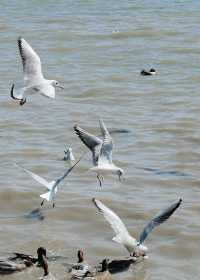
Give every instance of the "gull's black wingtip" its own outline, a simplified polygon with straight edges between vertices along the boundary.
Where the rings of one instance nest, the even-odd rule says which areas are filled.
[[[14,89],[15,85],[13,83],[11,89],[10,94],[11,98],[15,100],[22,100],[17,98],[14,96]]]
[[[179,205],[184,201],[182,200],[184,199],[180,198],[178,204]]]
[[[10,94],[11,98],[15,100],[19,100],[20,102],[19,103],[21,106],[25,104],[26,102],[26,98],[24,99],[20,99],[15,97],[14,94],[14,89],[15,85],[13,84],[11,88]]]
[[[10,95],[12,99],[16,99],[14,96],[14,83],[11,88]]]
[[[77,124],[75,124],[73,128],[77,136],[78,134],[79,138],[80,136],[79,128]]]
[[[17,41],[20,52],[21,52],[22,46],[22,39],[24,39],[20,36],[21,37],[18,37]]]
[[[102,213],[102,209],[99,207],[95,198],[92,198],[92,201],[98,210],[98,211]]]
[[[100,210],[96,202],[96,199],[94,198],[92,198],[92,201],[97,208],[99,210]]]

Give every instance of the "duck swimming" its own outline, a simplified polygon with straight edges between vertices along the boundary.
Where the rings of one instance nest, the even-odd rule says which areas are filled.
[[[126,271],[128,270],[131,264],[135,264],[141,261],[142,260],[141,258],[133,257],[125,257],[127,258],[115,259],[111,261],[108,259],[102,259],[104,260],[100,263],[101,265],[101,270],[99,271],[109,271],[110,274],[114,274]]]
[[[82,250],[78,250],[78,251],[77,255],[78,259],[77,263],[71,264],[70,263],[70,267],[68,271],[71,275],[71,279],[86,279],[84,278],[90,275],[92,276],[92,272],[90,267],[88,263],[85,260],[84,254]]]
[[[85,260],[84,254],[82,250],[79,250],[77,256],[78,256],[78,260],[77,263],[73,264],[71,264],[71,266],[68,272],[70,272],[71,276],[71,280],[75,279],[94,280],[106,280],[110,274],[108,270],[109,261],[106,259],[103,260],[97,268],[97,266],[93,267],[90,266]]]
[[[140,73],[141,75],[146,76],[155,75],[156,74],[156,70],[153,68],[152,68],[148,71],[143,69]]]
[[[12,261],[6,260],[0,260],[0,275],[4,275],[11,274],[16,272],[20,272],[24,270],[28,267],[32,266],[34,264],[30,261],[25,260],[21,263],[17,263]]]
[[[41,254],[40,265],[43,269],[44,270],[44,274],[43,277],[40,278],[40,280],[55,280],[55,278],[49,271],[47,259],[47,257],[43,254],[42,256]]]
[[[20,253],[14,253],[14,256],[9,258],[6,260],[1,260],[0,263],[0,275],[12,274],[13,273],[22,271],[31,266],[32,266],[37,263],[37,265],[42,267],[47,275],[48,267],[45,262],[46,256],[46,249],[42,247],[39,247],[37,251],[37,258],[36,258],[31,255],[24,254]]]

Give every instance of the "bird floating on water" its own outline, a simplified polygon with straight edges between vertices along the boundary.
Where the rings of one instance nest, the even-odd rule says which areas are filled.
[[[146,76],[155,75],[156,74],[156,70],[153,68],[152,68],[148,71],[149,70],[145,70],[143,69],[140,73],[141,75]]]
[[[85,259],[84,252],[82,250],[78,250],[77,255],[78,259],[77,263],[69,264],[68,273],[70,273],[71,277],[71,279],[86,279],[88,277],[92,277],[93,275],[92,270],[88,263],[87,263]]]
[[[100,119],[99,123],[102,136],[103,136],[103,140],[102,140],[98,137],[91,134],[76,125],[75,124],[74,129],[76,133],[84,144],[89,148],[92,153],[93,165],[95,166],[89,169],[97,174],[97,178],[99,181],[101,187],[104,178],[103,175],[113,173],[118,175],[120,181],[121,177],[124,173],[123,169],[115,165],[112,160],[113,141],[111,136],[104,123],[103,120]]]
[[[75,162],[75,158],[72,152],[72,148],[70,147],[65,151],[64,152],[64,157],[63,160],[65,161],[67,161],[71,164],[74,160]]]
[[[130,235],[127,229],[122,221],[111,209],[104,205],[101,201],[94,198],[93,197],[93,202],[99,211],[99,212],[103,214],[104,217],[108,222],[114,231],[116,235],[112,240],[120,244],[121,244],[127,249],[131,256],[148,258],[147,254],[146,253],[148,249],[146,246],[142,245],[149,234],[154,228],[167,220],[175,211],[181,204],[183,199],[179,199],[179,201],[171,205],[156,216],[147,224],[141,233],[138,241],[133,237]]]
[[[100,264],[101,270],[99,271],[103,271],[108,270],[110,274],[115,274],[123,272],[128,270],[131,265],[134,264],[135,264],[141,261],[141,258],[131,257],[124,257],[126,258],[121,258],[112,260],[110,261],[109,259],[105,258]]]
[[[23,169],[25,172],[38,182],[44,186],[48,189],[48,192],[45,193],[40,195],[41,199],[42,197],[43,199],[41,203],[41,207],[43,205],[45,200],[46,200],[49,202],[53,202],[53,208],[55,205],[55,198],[58,188],[57,188],[60,183],[64,180],[73,169],[80,161],[82,158],[82,157],[72,166],[61,176],[57,179],[49,182],[45,179],[34,173],[28,170],[17,164],[16,165]]]
[[[70,265],[68,272],[70,273],[71,279],[70,277],[71,280],[75,279],[86,280],[107,280],[109,275],[109,273],[108,268],[109,264],[107,259],[103,260],[98,267],[92,267],[86,262],[84,252],[81,250],[79,250],[77,256],[78,256],[78,260],[77,263],[73,264],[69,264],[69,267]]]
[[[18,40],[18,44],[20,55],[22,60],[24,76],[24,80],[22,84],[16,85],[18,84],[13,84],[11,90],[10,94],[13,99],[21,101],[18,104],[22,105],[26,103],[26,96],[39,93],[40,94],[50,98],[55,98],[55,88],[59,88],[63,89],[59,82],[55,80],[49,80],[45,79],[42,73],[42,70],[40,58],[26,40],[20,37]]]
[[[37,250],[37,258],[27,254],[18,253],[14,253],[13,252],[14,256],[10,257],[6,260],[0,260],[0,275],[11,274],[13,273],[22,271],[31,266],[32,266],[37,263],[37,264],[43,268],[45,272],[45,276],[46,274],[47,276],[48,268],[46,265],[45,258],[46,260],[46,249],[42,247],[39,247]]]

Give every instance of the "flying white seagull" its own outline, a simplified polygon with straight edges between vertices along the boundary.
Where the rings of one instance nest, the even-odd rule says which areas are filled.
[[[118,175],[120,181],[122,175],[124,174],[124,170],[119,167],[115,165],[112,161],[113,140],[103,121],[100,118],[99,122],[102,136],[103,136],[103,140],[89,133],[78,126],[76,125],[75,124],[74,129],[76,133],[85,145],[91,150],[92,154],[93,163],[94,167],[90,168],[90,171],[96,172],[97,174],[97,179],[99,180],[100,186],[102,186],[103,176],[104,174],[108,174],[113,173]]]
[[[55,205],[55,198],[58,188],[57,188],[58,186],[72,170],[80,161],[82,157],[76,162],[76,163],[65,172],[62,176],[57,179],[50,182],[36,174],[24,168],[17,164],[17,166],[19,166],[21,168],[34,179],[38,182],[44,186],[48,189],[48,192],[45,193],[40,195],[41,198],[43,198],[41,205],[42,206],[44,202],[44,200],[47,200],[49,202],[53,202],[53,208]]]
[[[11,90],[11,97],[16,100],[20,100],[19,104],[22,105],[26,102],[26,96],[33,94],[38,93],[50,98],[55,98],[55,88],[57,87],[63,89],[63,87],[59,85],[59,82],[55,80],[49,80],[45,79],[42,73],[41,63],[40,58],[37,54],[28,43],[26,40],[20,37],[18,40],[18,44],[20,55],[22,60],[24,76],[24,80],[22,85],[17,85],[13,84]]]
[[[121,244],[127,249],[131,256],[138,257],[140,256],[147,257],[146,254],[147,250],[148,250],[146,246],[142,245],[145,240],[148,236],[148,235],[154,228],[167,220],[175,211],[180,205],[183,199],[179,199],[179,201],[175,203],[174,203],[159,214],[152,219],[145,227],[140,235],[139,240],[138,242],[135,238],[130,235],[127,229],[124,224],[121,220],[112,210],[107,207],[100,201],[94,198],[92,200],[95,205],[99,211],[100,212],[102,213],[104,217],[108,222],[114,231],[116,235],[112,240],[120,244]]]

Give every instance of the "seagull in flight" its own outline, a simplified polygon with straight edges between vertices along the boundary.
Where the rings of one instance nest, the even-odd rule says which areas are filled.
[[[40,195],[41,198],[43,199],[41,203],[41,207],[43,205],[45,200],[46,200],[49,202],[53,202],[53,209],[55,206],[55,197],[58,189],[58,185],[65,179],[72,170],[80,161],[82,157],[72,166],[61,176],[57,179],[49,182],[45,179],[34,173],[28,170],[17,164],[16,165],[23,169],[25,172],[38,182],[47,188],[49,190],[45,193]]]
[[[122,221],[111,209],[104,205],[101,201],[94,198],[92,200],[94,204],[97,208],[99,212],[103,214],[104,217],[110,225],[114,231],[116,235],[112,240],[120,244],[121,244],[127,249],[131,256],[135,257],[139,257],[141,256],[145,258],[149,258],[146,255],[148,248],[145,246],[143,244],[146,239],[151,231],[156,227],[167,220],[176,210],[181,204],[183,199],[179,199],[178,202],[174,203],[164,210],[159,214],[156,216],[146,225],[141,233],[138,241],[133,237],[130,235],[126,227]]]
[[[90,168],[90,171],[97,173],[97,178],[99,182],[100,186],[102,186],[103,179],[104,179],[103,175],[113,173],[118,175],[120,181],[121,177],[124,173],[123,169],[115,165],[112,160],[113,140],[102,119],[99,120],[99,121],[101,133],[103,138],[103,140],[98,137],[91,134],[84,130],[80,127],[76,125],[74,127],[75,132],[79,137],[84,144],[89,148],[92,153],[92,158],[94,167]]]
[[[18,45],[20,54],[22,61],[23,66],[24,78],[23,84],[17,85],[13,83],[10,94],[13,99],[21,101],[18,104],[22,105],[26,103],[26,96],[33,94],[38,93],[50,98],[55,98],[55,88],[59,88],[64,89],[60,85],[58,81],[54,80],[49,80],[45,79],[42,73],[42,70],[40,58],[26,40],[20,37],[18,40]]]

